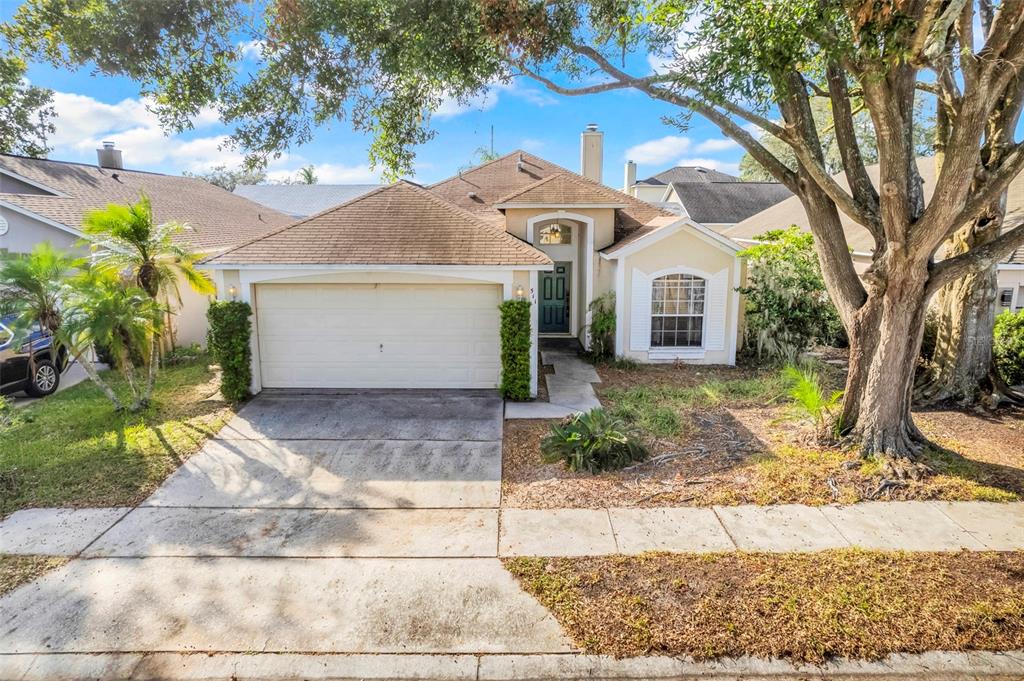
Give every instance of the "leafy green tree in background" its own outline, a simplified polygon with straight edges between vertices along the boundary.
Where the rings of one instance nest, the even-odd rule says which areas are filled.
[[[230,192],[240,185],[260,184],[266,182],[266,173],[263,169],[235,168],[229,168],[224,165],[218,165],[205,172],[195,173],[187,171],[183,172],[183,176],[199,178]]]
[[[26,65],[22,59],[11,56],[0,56],[0,153],[18,154],[33,157],[45,157],[50,150],[46,140],[55,130],[54,119],[56,114],[52,104],[54,91],[29,84],[25,81]]]
[[[310,141],[314,127],[343,118],[373,137],[369,158],[393,174],[411,170],[415,146],[431,138],[430,113],[451,98],[466,103],[496,82],[523,75],[564,96],[586,96],[614,90],[634,90],[676,108],[678,115],[668,121],[684,127],[693,113],[708,119],[797,196],[808,214],[823,278],[849,337],[852,353],[841,418],[846,433],[859,441],[865,456],[885,455],[895,475],[920,472],[911,461],[927,442],[911,417],[911,392],[928,299],[948,285],[987,270],[1024,241],[1024,226],[986,235],[937,263],[936,252],[965,224],[991,228],[1010,181],[1024,168],[1024,146],[1007,126],[1024,102],[1024,0],[988,0],[843,3],[839,0],[591,0],[459,0],[271,1],[257,6],[261,16],[252,18],[253,4],[223,0],[154,4],[145,0],[27,0],[3,32],[26,55],[69,67],[93,63],[102,71],[132,77],[154,98],[163,123],[173,129],[186,128],[203,106],[216,106],[234,130],[233,139],[257,164],[293,145]],[[914,142],[915,92],[936,95],[939,167],[932,199],[926,207]],[[828,98],[846,186],[834,181],[813,114],[812,101]],[[840,214],[865,227],[874,238],[873,260],[862,280],[846,245]],[[867,175],[855,118],[861,108],[868,113],[876,142],[880,179],[877,188]],[[785,143],[797,162],[793,168],[761,143],[751,126]],[[262,59],[257,68],[243,67],[239,39],[262,40]],[[646,55],[662,56],[666,67],[651,74]]]
[[[298,173],[297,183],[299,184],[314,185],[318,183],[318,179],[313,165],[309,165],[300,169]]]
[[[744,250],[739,254],[746,259],[748,270],[747,285],[739,289],[745,298],[744,334],[746,347],[761,358],[792,364],[815,342],[834,343],[843,329],[838,314],[826,291],[813,246],[813,236],[794,226],[784,230],[773,230],[756,237],[759,243]]]

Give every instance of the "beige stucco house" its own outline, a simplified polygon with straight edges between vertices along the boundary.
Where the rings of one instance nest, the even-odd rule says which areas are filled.
[[[590,302],[605,293],[615,293],[616,353],[643,362],[734,363],[738,331],[740,264],[737,244],[705,227],[600,183],[601,132],[588,128],[581,141],[583,175],[519,150],[428,187],[404,181],[376,190],[208,259],[204,265],[214,271],[220,297],[242,299],[253,305],[253,392],[266,388],[494,388],[500,380],[499,304],[503,299],[531,299],[533,348],[541,337],[577,337],[586,345]],[[538,369],[533,352],[532,385],[536,392]]]
[[[125,204],[138,202],[142,191],[149,196],[157,222],[178,221],[187,225],[180,239],[198,253],[212,255],[290,222],[293,218],[233,194],[199,179],[124,169],[120,150],[108,145],[98,151],[98,164],[92,165],[0,154],[0,252],[26,253],[44,241],[63,251],[87,255],[90,249],[83,243],[82,220],[88,211],[105,208],[110,203]],[[173,338],[178,344],[205,343],[207,326],[206,311],[209,303],[207,296],[196,294],[185,282],[178,282],[183,304],[172,301]]]

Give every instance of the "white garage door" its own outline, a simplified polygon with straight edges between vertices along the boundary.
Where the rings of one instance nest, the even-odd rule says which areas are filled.
[[[306,387],[313,388],[492,388],[498,385],[500,369],[499,324],[500,285],[371,284],[268,284],[255,287],[262,386],[270,388]]]

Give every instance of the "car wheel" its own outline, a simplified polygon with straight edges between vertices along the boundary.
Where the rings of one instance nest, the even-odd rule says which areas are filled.
[[[43,397],[51,394],[55,392],[59,386],[60,374],[53,362],[47,359],[35,361],[35,369],[32,376],[26,391],[31,397]]]

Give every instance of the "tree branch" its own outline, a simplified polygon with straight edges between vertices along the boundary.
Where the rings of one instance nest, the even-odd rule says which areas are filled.
[[[626,80],[619,80],[588,86],[576,88],[569,88],[561,86],[547,78],[523,66],[520,66],[521,74],[534,80],[557,94],[569,96],[580,96],[600,93],[614,90],[639,87],[640,84],[655,84],[673,80],[673,76],[669,74],[658,74],[642,78]]]
[[[997,169],[989,173],[988,179],[976,189],[953,220],[948,231],[939,242],[943,241],[962,226],[976,219],[991,204],[998,199],[1017,175],[1024,171],[1024,141],[1012,146]]]
[[[976,247],[954,257],[941,261],[933,266],[925,291],[927,297],[932,295],[946,285],[968,274],[986,269],[996,264],[1017,248],[1024,245],[1024,223],[1005,232],[983,246]]]
[[[851,107],[846,73],[839,63],[832,61],[826,66],[826,74],[829,84],[830,99],[832,103],[834,130],[846,176],[855,200],[872,213],[877,215],[879,198],[877,192],[867,173],[854,126],[854,114]],[[872,229],[876,224],[866,225],[875,239],[877,249],[885,237],[881,229]]]

